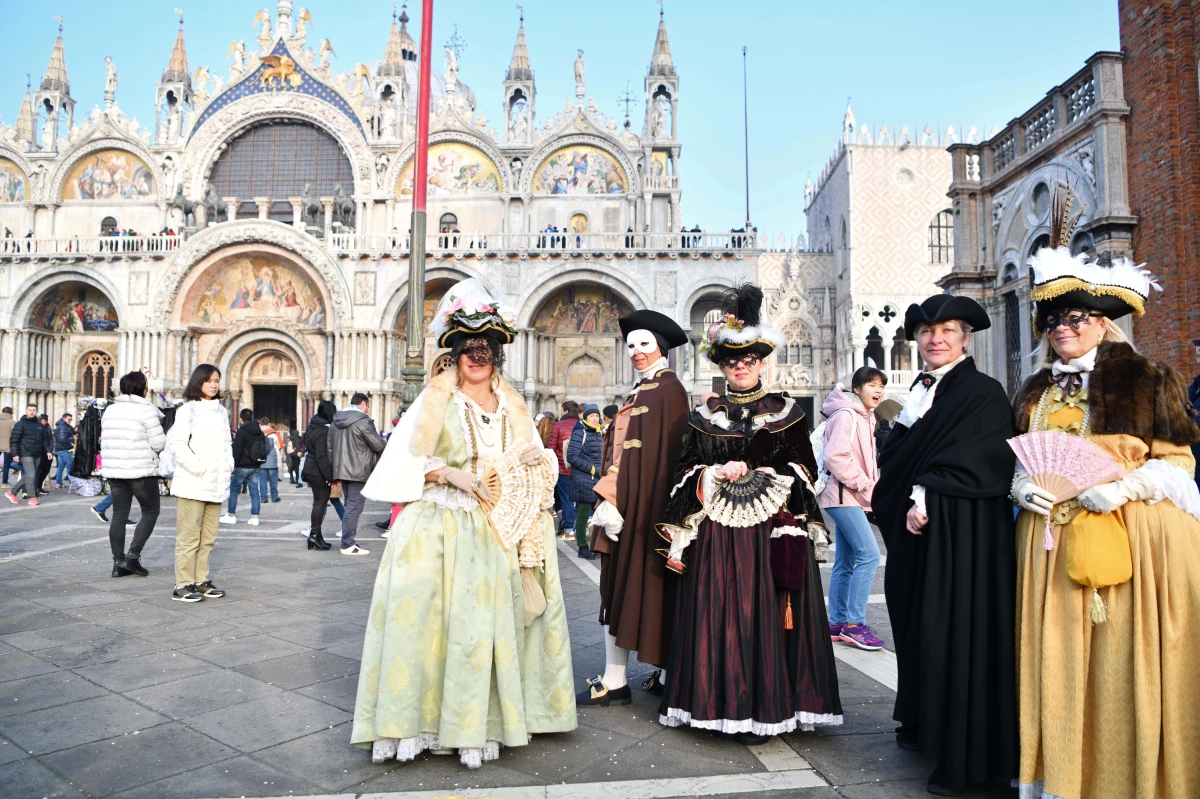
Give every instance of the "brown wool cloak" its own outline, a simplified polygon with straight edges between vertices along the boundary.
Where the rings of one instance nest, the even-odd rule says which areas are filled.
[[[617,477],[617,509],[625,521],[617,542],[606,541],[610,554],[601,554],[601,623],[607,626],[621,648],[637,651],[640,661],[665,668],[669,652],[677,577],[666,569],[666,560],[654,552],[660,541],[654,527],[661,519],[672,489],[671,480],[679,457],[690,412],[686,391],[672,370],[667,369],[638,383]],[[612,464],[612,431],[606,439],[604,464]]]

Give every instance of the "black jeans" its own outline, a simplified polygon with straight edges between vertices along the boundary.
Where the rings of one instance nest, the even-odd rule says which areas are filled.
[[[301,482],[299,470],[300,462],[300,456],[295,454],[286,455],[287,466],[290,482],[297,485]]]
[[[51,460],[45,456],[37,457],[36,480],[37,491],[42,492],[44,488],[45,479],[49,476],[51,469]]]
[[[108,479],[109,489],[113,499],[109,533],[110,543],[114,560],[120,560],[126,556],[125,546],[126,526],[133,499],[137,499],[141,514],[128,553],[130,557],[140,558],[140,554],[152,532],[160,512],[159,478],[153,476],[131,479]]]
[[[315,537],[322,535],[322,523],[326,512],[326,508],[330,498],[331,487],[324,479],[308,480],[308,484],[312,491],[313,500],[310,518],[310,534]]]

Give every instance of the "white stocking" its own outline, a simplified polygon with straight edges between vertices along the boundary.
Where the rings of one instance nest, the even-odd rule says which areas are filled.
[[[617,645],[616,638],[608,633],[608,627],[606,624],[605,629],[606,655],[606,668],[602,680],[603,684],[610,690],[627,686],[627,678],[626,674],[629,655],[630,651]]]

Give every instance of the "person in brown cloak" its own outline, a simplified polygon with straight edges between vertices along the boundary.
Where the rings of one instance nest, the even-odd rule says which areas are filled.
[[[598,500],[592,516],[591,548],[601,556],[601,624],[606,626],[606,668],[604,674],[588,680],[588,687],[577,695],[577,706],[592,707],[629,704],[632,700],[626,676],[629,653],[636,650],[640,661],[663,668],[667,665],[677,577],[667,571],[664,559],[655,552],[659,539],[655,529],[666,506],[690,411],[686,391],[668,364],[666,352],[687,342],[687,335],[672,319],[656,311],[640,310],[623,317],[619,322],[638,381],[606,435],[601,478],[593,488]],[[661,693],[661,672],[655,672],[643,687]]]

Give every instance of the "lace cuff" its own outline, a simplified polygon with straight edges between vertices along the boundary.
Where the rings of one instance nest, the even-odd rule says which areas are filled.
[[[1157,497],[1146,501],[1152,505],[1169,498],[1176,506],[1200,521],[1200,489],[1193,478],[1183,469],[1162,460],[1153,459],[1148,461],[1136,471],[1141,472],[1151,479],[1158,490]]]

